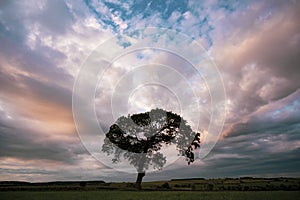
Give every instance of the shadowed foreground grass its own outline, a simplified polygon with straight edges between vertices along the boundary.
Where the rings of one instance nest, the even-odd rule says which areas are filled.
[[[59,200],[64,199],[79,200],[83,199],[88,200],[110,200],[114,199],[133,200],[155,200],[159,199],[174,200],[181,200],[185,199],[190,200],[206,200],[233,199],[250,200],[254,199],[267,200],[283,200],[300,199],[300,191],[259,191],[235,192],[231,191],[221,192],[198,192],[190,191],[186,192],[182,191],[140,191],[142,192],[134,191],[59,191],[31,192],[27,191],[19,192],[10,191],[8,192],[0,192],[0,199],[4,199],[15,200],[19,199],[22,200],[41,200],[39,199],[48,200]]]

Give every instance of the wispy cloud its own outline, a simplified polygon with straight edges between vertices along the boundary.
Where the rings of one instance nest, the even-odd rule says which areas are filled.
[[[97,161],[85,149],[76,132],[72,114],[72,92],[74,81],[81,65],[90,54],[99,44],[116,35],[123,34],[134,37],[137,29],[143,30],[147,27],[157,27],[173,29],[199,41],[206,49],[218,66],[223,77],[227,95],[227,117],[221,139],[206,159],[198,161],[187,169],[182,159],[162,171],[152,173],[152,179],[156,178],[238,176],[299,176],[299,157],[300,139],[298,135],[300,128],[299,124],[300,52],[300,33],[299,16],[300,4],[296,1],[228,1],[172,1],[121,1],[50,1],[1,1],[0,6],[0,164],[1,180],[28,180],[32,181],[64,179],[102,179],[113,180],[124,179],[131,180],[131,175],[115,172]],[[204,87],[198,94],[202,107],[200,115],[200,124],[209,124],[209,94],[203,83],[194,78],[194,71],[179,57],[167,55],[166,52],[153,52],[145,50],[122,57],[106,73],[105,80],[107,84],[99,86],[96,91],[95,105],[101,105],[97,110],[97,116],[105,120],[100,122],[107,128],[115,119],[110,111],[111,101],[110,96],[117,81],[143,61],[159,63],[173,67],[186,77],[194,88]],[[132,112],[150,108],[160,105],[169,105],[168,109],[175,109],[179,107],[176,101],[169,103],[172,93],[157,86],[150,86],[134,92],[126,106]],[[184,117],[193,122],[194,113],[190,113]],[[124,79],[127,85],[133,84],[134,79]],[[152,73],[159,76],[160,70]],[[192,105],[186,110],[194,110]],[[125,105],[119,105],[120,111]],[[184,104],[191,99],[185,99]]]

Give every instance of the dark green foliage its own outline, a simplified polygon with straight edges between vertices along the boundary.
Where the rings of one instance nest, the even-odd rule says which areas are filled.
[[[85,182],[80,182],[80,186],[82,187],[86,187],[87,183]]]
[[[207,187],[207,189],[211,191],[212,189],[213,191],[214,185],[212,184],[208,184]]]
[[[165,182],[167,183],[163,183],[161,186],[161,188],[166,189],[171,189],[170,185],[168,184],[170,183]]]

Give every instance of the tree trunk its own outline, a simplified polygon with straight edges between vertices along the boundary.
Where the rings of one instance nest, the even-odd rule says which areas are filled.
[[[141,172],[143,173],[138,173],[138,175],[136,181],[136,186],[137,190],[141,190],[142,189],[141,185],[143,177],[145,176],[145,172]]]

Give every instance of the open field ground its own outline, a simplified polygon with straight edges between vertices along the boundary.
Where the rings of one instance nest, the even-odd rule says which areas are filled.
[[[186,199],[191,200],[195,199],[199,200],[216,200],[236,199],[249,200],[254,199],[265,200],[300,200],[300,178],[269,178],[271,179],[246,177],[244,178],[206,179],[197,178],[193,179],[177,179],[165,181],[146,182],[142,183],[143,191],[135,191],[134,183],[126,182],[115,182],[107,183],[103,181],[86,181],[64,182],[35,183],[21,182],[0,182],[0,200],[13,200],[17,199],[24,200],[37,200],[41,199],[46,200],[66,199],[107,200],[119,199],[130,200],[150,200],[167,199],[177,200]]]
[[[134,191],[47,191],[41,192],[35,191],[31,192],[27,191],[16,191],[18,192],[11,191],[8,192],[0,192],[0,199],[15,200],[41,200],[39,199],[48,200],[59,200],[63,199],[80,200],[84,199],[87,200],[111,200],[115,199],[132,200],[156,200],[160,199],[169,200],[216,200],[228,199],[239,200],[237,199],[246,200],[258,199],[261,200],[295,200],[300,199],[300,191],[249,191],[245,192],[235,191],[211,192],[189,191],[140,191],[142,192]]]

